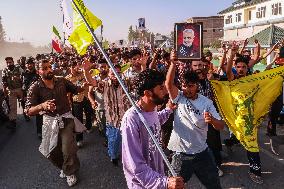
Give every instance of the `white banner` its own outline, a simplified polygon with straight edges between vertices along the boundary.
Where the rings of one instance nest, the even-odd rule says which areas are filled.
[[[70,16],[69,16],[66,0],[62,0],[61,3],[61,9],[63,16],[63,33],[65,37],[65,44],[69,46],[70,45],[68,39],[71,34],[72,34],[73,30],[73,23]]]

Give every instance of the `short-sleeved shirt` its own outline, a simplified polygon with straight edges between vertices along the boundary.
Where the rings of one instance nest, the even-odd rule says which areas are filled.
[[[210,112],[215,119],[221,120],[221,119],[214,106],[212,101],[206,97],[198,93],[198,99],[192,100],[184,96],[182,91],[179,91],[178,96],[172,100],[178,106],[175,111],[174,118],[174,124],[173,129],[168,146],[168,149],[177,152],[182,152],[188,154],[194,154],[199,153],[203,151],[208,147],[206,141],[207,137],[208,125],[205,121],[204,116],[204,111]]]
[[[61,115],[70,111],[71,111],[71,109],[69,101],[67,97],[67,93],[69,92],[73,94],[77,94],[78,88],[78,87],[73,84],[69,81],[64,78],[59,78],[55,77],[54,80],[54,87],[53,89],[47,88],[42,80],[43,79],[40,79],[31,85],[28,92],[26,105],[26,109],[28,109],[33,106],[36,106],[48,100],[56,99],[55,100],[56,108],[55,112],[46,112],[47,115],[52,116]]]

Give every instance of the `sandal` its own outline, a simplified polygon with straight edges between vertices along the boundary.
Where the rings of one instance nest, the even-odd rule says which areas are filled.
[[[75,175],[69,175],[71,176],[66,176],[67,180],[68,187],[69,185],[70,187],[75,185],[77,183],[77,179]]]
[[[263,180],[261,176],[258,176],[253,173],[249,172],[248,173],[252,181],[258,184],[263,184]]]

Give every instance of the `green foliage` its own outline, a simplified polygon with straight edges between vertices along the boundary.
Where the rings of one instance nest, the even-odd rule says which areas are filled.
[[[203,48],[203,53],[205,54],[210,51],[208,47],[204,47],[206,48]]]
[[[221,41],[217,39],[213,41],[210,46],[211,48],[215,48],[216,49],[221,48]]]
[[[136,27],[135,31],[132,26],[132,24],[129,28],[128,36],[128,40],[131,41],[138,40],[140,35],[139,31]]]
[[[266,59],[262,59],[260,62],[261,64],[266,65],[267,65],[267,59],[265,58]],[[263,48],[260,52],[260,56],[262,57],[267,51],[268,50],[263,50]]]

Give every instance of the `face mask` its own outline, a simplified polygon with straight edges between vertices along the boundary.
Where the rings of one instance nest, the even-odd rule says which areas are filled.
[[[8,67],[7,65],[8,69],[12,71],[15,67],[15,65],[8,65]]]

